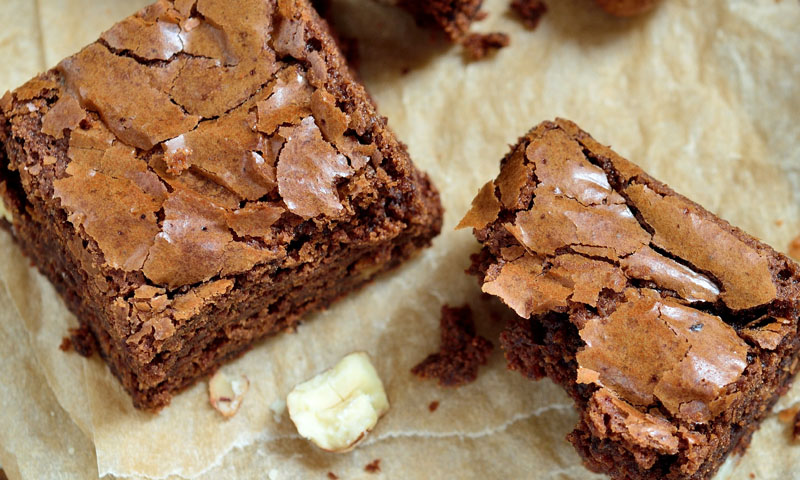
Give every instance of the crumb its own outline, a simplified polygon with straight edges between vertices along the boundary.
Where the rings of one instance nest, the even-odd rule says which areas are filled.
[[[754,479],[756,478],[755,474],[751,472],[750,474],[749,472],[749,478]]]
[[[484,20],[488,17],[488,12],[484,11],[485,10],[481,10],[476,13],[476,14],[473,19],[474,22],[478,22]]]
[[[430,355],[412,369],[412,373],[422,378],[437,378],[439,386],[460,386],[470,383],[476,379],[479,366],[487,363],[489,354],[493,348],[493,344],[488,340],[476,334],[471,308],[467,305],[457,308],[442,306],[440,323],[441,337],[440,351]]]
[[[778,228],[779,227],[783,226],[784,222],[782,219],[777,219],[775,220],[775,224]]]
[[[796,441],[800,440],[800,411],[798,411],[794,419],[793,432],[793,440]]]
[[[545,3],[540,0],[513,0],[511,4],[511,8],[519,17],[521,21],[528,29],[532,30],[537,27],[542,17],[547,12],[547,7]]]
[[[429,404],[428,408],[430,412],[434,412],[438,409],[439,405],[439,401],[433,401]]]
[[[70,338],[68,337],[63,337],[62,340],[61,344],[59,345],[59,349],[64,352],[65,352],[69,351],[72,347],[72,342]]]
[[[327,474],[327,478],[331,480],[338,480],[339,477],[334,473],[329,471]]]
[[[800,259],[800,236],[798,236],[789,244],[788,251],[789,256],[795,259]]]
[[[377,473],[381,471],[380,464],[381,460],[379,459],[375,459],[370,463],[365,466],[364,470],[369,473]]]
[[[84,325],[76,329],[70,329],[69,331],[71,343],[77,353],[78,352],[81,356],[90,357],[97,351],[97,346],[96,339],[87,326]]]
[[[465,50],[467,55],[470,60],[480,60],[485,58],[492,52],[509,45],[510,39],[506,33],[494,32],[492,33],[473,33],[466,36],[461,42]]]

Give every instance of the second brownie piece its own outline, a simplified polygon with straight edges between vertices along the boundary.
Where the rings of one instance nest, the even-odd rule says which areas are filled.
[[[472,272],[480,278],[483,291],[501,298],[519,317],[507,325],[501,340],[510,367],[533,379],[548,376],[568,390],[580,413],[580,421],[569,437],[589,468],[619,479],[703,479],[711,477],[731,451],[746,448],[754,431],[792,380],[798,366],[798,267],[794,262],[682,196],[598,142],[570,121],[542,122],[522,139],[502,162],[500,176],[483,187],[460,226],[473,228],[484,249],[473,258]]]
[[[325,25],[305,0],[161,0],[111,28],[96,42],[1,99],[0,106],[0,191],[19,245],[62,294],[68,306],[98,341],[100,352],[139,408],[157,409],[167,404],[171,396],[266,336],[295,326],[304,312],[319,309],[417,253],[440,231],[442,210],[437,193],[426,176],[413,166],[405,149],[378,114],[363,87],[353,80]]]

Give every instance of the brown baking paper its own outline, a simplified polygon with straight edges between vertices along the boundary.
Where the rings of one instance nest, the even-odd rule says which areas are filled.
[[[489,17],[475,26],[475,30],[510,32],[512,45],[485,61],[465,64],[461,50],[436,41],[399,10],[367,0],[334,0],[335,21],[344,35],[360,39],[360,76],[419,166],[429,172],[441,192],[446,211],[444,232],[423,255],[324,312],[309,317],[297,331],[262,342],[244,357],[224,367],[225,373],[246,375],[252,384],[238,415],[226,421],[208,405],[205,380],[175,398],[171,406],[156,415],[134,411],[128,397],[98,358],[84,359],[57,349],[68,327],[76,324],[48,282],[32,269],[5,232],[0,235],[1,320],[0,461],[11,478],[93,478],[99,476],[139,478],[324,478],[329,471],[343,478],[592,478],[564,438],[578,419],[566,395],[549,381],[531,382],[505,369],[501,352],[495,352],[475,383],[453,391],[413,377],[408,370],[437,347],[439,306],[471,303],[483,334],[496,342],[500,324],[488,320],[491,309],[508,314],[495,303],[482,300],[475,280],[462,274],[478,245],[468,232],[452,230],[481,186],[498,172],[498,163],[510,144],[540,120],[566,116],[680,192],[783,251],[800,231],[800,156],[797,152],[800,104],[800,4],[790,0],[667,0],[649,16],[625,20],[604,16],[590,0],[550,0],[549,9],[536,31],[526,31],[508,11],[506,0],[486,0]],[[325,454],[298,437],[281,404],[290,389],[355,349],[370,352],[393,406],[361,447],[345,455]],[[5,0],[0,7],[0,50],[4,57],[0,90],[10,89],[96,38],[100,32],[148,1],[38,0]],[[800,448],[790,442],[790,426],[773,415],[766,421],[744,458],[731,460],[717,478],[788,478],[800,463]],[[800,405],[800,388],[792,389],[775,411]],[[363,466],[380,458],[380,474],[365,473]],[[433,400],[441,403],[434,413],[427,408]]]

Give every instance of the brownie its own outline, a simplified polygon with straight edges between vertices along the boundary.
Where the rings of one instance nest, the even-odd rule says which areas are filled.
[[[502,161],[500,175],[481,189],[460,227],[472,227],[482,247],[469,270],[479,277],[483,291],[499,298],[516,312],[500,338],[510,368],[532,379],[547,376],[564,388],[574,400],[581,419],[569,438],[589,468],[617,479],[709,479],[731,451],[742,451],[779,396],[786,391],[798,367],[798,287],[800,268],[791,260],[680,195],[598,142],[570,121],[544,122],[526,134]]]
[[[167,405],[174,394],[246,350],[258,340],[296,326],[304,312],[318,310],[413,256],[440,231],[442,212],[438,194],[426,175],[418,171],[361,86],[354,81],[324,24],[306,0],[161,0],[112,27],[95,42],[0,100],[0,141],[3,145],[0,193],[11,218],[13,235],[26,255],[53,283],[84,328],[95,337],[100,352],[139,408],[155,410]]]

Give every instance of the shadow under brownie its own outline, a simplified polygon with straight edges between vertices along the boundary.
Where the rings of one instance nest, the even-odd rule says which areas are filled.
[[[0,141],[3,145],[0,193],[11,216],[12,233],[23,250],[58,289],[69,307],[98,340],[100,351],[138,408],[157,409],[169,403],[172,395],[246,350],[257,340],[295,326],[304,312],[321,308],[414,255],[440,231],[442,210],[437,193],[425,174],[417,170],[360,85],[353,80],[326,27],[305,0],[175,1],[159,1],[107,30],[99,40],[0,100]]]
[[[619,479],[709,479],[731,451],[746,449],[753,432],[794,378],[798,363],[798,266],[794,262],[682,196],[598,142],[567,120],[541,123],[522,139],[502,161],[500,175],[482,188],[460,227],[472,227],[483,247],[469,271],[479,277],[483,291],[498,297],[518,314],[500,338],[510,367],[533,379],[547,376],[564,387],[574,400],[581,419],[569,437],[589,468]]]

